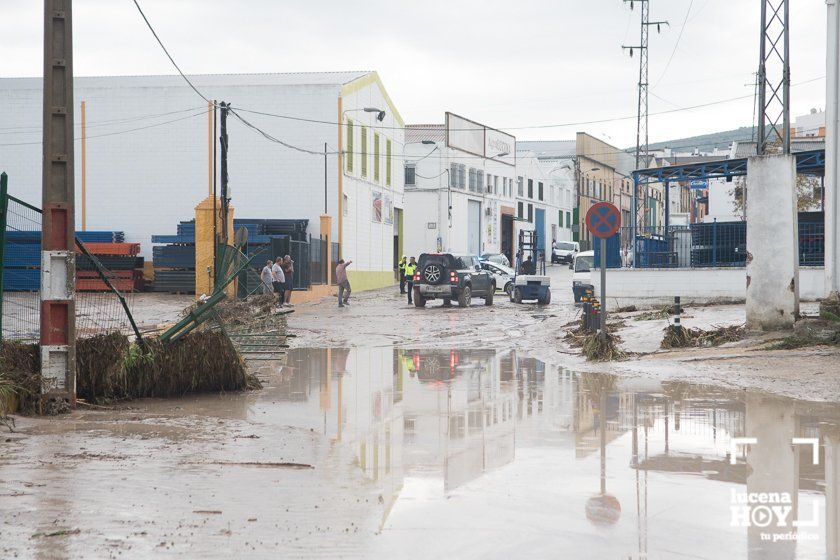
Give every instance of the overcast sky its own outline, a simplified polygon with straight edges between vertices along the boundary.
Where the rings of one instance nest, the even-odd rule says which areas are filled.
[[[440,123],[447,109],[499,129],[611,119],[635,115],[638,60],[622,52],[621,44],[634,45],[639,41],[639,4],[633,12],[622,0],[425,0],[421,2],[374,0],[339,1],[243,0],[140,0],[141,6],[182,69],[188,73],[228,73],[347,70],[377,70],[406,123]],[[748,99],[650,117],[650,142],[751,125],[753,114],[753,81],[758,62],[759,14],[761,0],[651,0],[651,19],[671,22],[658,36],[652,28],[650,56],[651,113],[743,96]],[[175,72],[144,24],[131,0],[74,0],[75,75],[169,74]],[[792,112],[794,116],[825,105],[826,8],[824,0],[791,0],[792,83],[818,79],[792,88]],[[31,0],[0,0],[0,77],[42,75],[42,1]],[[589,131],[622,148],[635,144],[635,119],[598,124],[579,124],[563,127],[512,130],[518,139],[572,139],[577,130]]]

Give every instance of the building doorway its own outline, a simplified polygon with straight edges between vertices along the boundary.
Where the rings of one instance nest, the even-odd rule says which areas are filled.
[[[515,262],[513,257],[514,237],[514,214],[503,213],[501,217],[501,252],[506,255],[511,264]]]
[[[481,254],[481,205],[480,201],[468,200],[468,233],[467,238],[468,242],[467,249],[468,253],[475,255]]]

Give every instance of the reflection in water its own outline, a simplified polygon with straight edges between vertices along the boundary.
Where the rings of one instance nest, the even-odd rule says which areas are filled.
[[[434,527],[452,527],[472,518],[481,519],[481,529],[509,535],[511,518],[528,525],[530,531],[544,531],[563,543],[552,553],[572,552],[584,545],[603,547],[603,557],[637,557],[687,549],[699,558],[717,558],[722,550],[734,558],[830,558],[840,555],[840,411],[836,405],[809,403],[678,383],[664,383],[596,374],[580,374],[514,353],[499,354],[489,350],[399,350],[388,348],[290,350],[280,392],[287,406],[303,406],[310,420],[335,442],[353,448],[358,467],[380,490],[387,507],[380,541],[385,549],[433,556],[447,552],[425,542]],[[755,502],[763,498],[772,500],[779,496],[783,524],[769,524]],[[810,447],[791,444],[793,438],[818,438],[820,463],[814,466]],[[758,444],[732,447],[732,438],[757,437]],[[792,523],[817,516],[813,526]],[[609,540],[598,540],[602,531],[609,531]],[[502,549],[515,543],[494,543]]]

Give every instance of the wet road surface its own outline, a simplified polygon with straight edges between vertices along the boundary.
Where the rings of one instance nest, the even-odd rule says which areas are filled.
[[[352,348],[294,348],[284,366],[265,364],[266,389],[253,393],[138,402],[114,411],[74,412],[70,418],[21,420],[18,431],[0,442],[0,558],[281,558],[830,558],[840,552],[840,407],[745,392],[576,371],[520,352],[486,349],[393,347],[381,345]],[[733,438],[757,438],[753,444],[740,444]]]

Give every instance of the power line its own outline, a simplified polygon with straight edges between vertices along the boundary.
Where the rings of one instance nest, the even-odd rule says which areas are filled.
[[[126,117],[115,119],[110,119],[99,121],[91,121],[86,125],[86,129],[95,128],[117,124],[122,124],[167,116],[175,114],[179,114],[199,110],[203,107],[190,107],[192,108],[183,109],[161,113],[153,114],[141,115],[133,117]],[[16,127],[0,128],[0,135],[17,134],[40,134],[43,130],[42,126],[33,126],[29,127]],[[75,128],[81,128],[80,122]]]
[[[85,136],[87,139],[96,138],[119,135],[157,127],[193,118],[208,114],[206,109],[197,113],[183,117],[149,125],[125,130]],[[32,142],[8,143],[0,144],[0,146],[13,146],[34,145],[38,145],[42,144],[42,141],[30,141]],[[80,136],[73,139],[77,141],[81,140]]]
[[[150,23],[137,0],[133,0],[134,3],[147,26],[172,64],[182,77],[189,85],[193,90],[197,94],[208,103],[212,102],[198,90],[182,71],[168,51]]]
[[[655,89],[659,84],[666,74],[674,57],[678,47],[689,17],[694,1],[695,0],[691,0],[681,27],[675,44],[671,54],[668,60],[662,73],[654,86]]]

